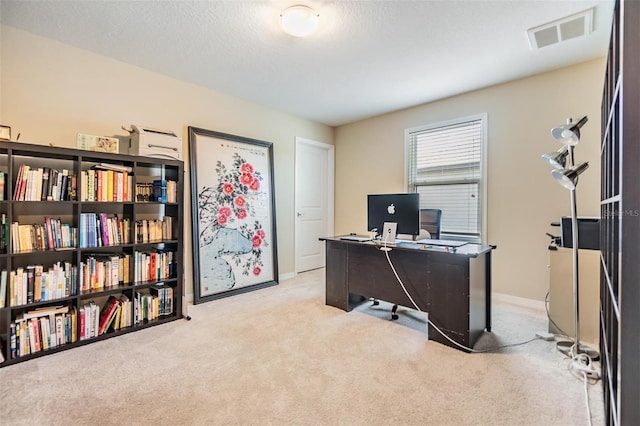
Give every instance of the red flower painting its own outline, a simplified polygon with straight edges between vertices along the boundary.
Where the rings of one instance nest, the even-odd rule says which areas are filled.
[[[252,164],[248,162],[237,153],[232,155],[232,164],[228,166],[219,161],[216,164],[215,171],[218,176],[218,187],[206,187],[199,194],[200,221],[210,224],[200,231],[201,242],[208,244],[214,241],[218,230],[222,228],[236,229],[242,238],[246,238],[250,248],[250,253],[240,253],[228,252],[236,266],[241,268],[243,275],[250,275],[259,276],[263,271],[262,249],[269,245],[266,232],[259,220],[251,219],[255,216],[254,203],[260,202],[261,196],[259,192],[263,178],[260,172],[256,170]]]

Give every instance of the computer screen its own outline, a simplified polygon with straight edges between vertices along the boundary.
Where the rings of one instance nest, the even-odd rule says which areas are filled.
[[[368,195],[367,215],[368,218],[367,225],[369,231],[376,229],[378,234],[382,233],[384,222],[393,222],[397,223],[397,233],[401,234],[418,235],[420,231],[420,202],[418,193],[402,193],[400,194],[372,194]]]

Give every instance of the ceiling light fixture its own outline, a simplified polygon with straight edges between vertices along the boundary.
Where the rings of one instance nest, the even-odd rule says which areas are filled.
[[[319,19],[319,15],[314,10],[309,7],[301,5],[296,5],[285,9],[281,14],[281,24],[285,32],[293,36],[300,37],[304,37],[312,34],[317,30]]]

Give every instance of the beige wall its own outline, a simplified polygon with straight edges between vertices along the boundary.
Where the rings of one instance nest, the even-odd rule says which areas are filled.
[[[548,224],[569,213],[569,193],[551,180],[549,166],[540,160],[540,155],[560,147],[549,135],[549,129],[570,116],[588,115],[590,120],[583,129],[582,143],[576,149],[577,161],[590,160],[591,167],[582,177],[577,191],[579,214],[589,216],[599,215],[599,113],[604,64],[602,59],[343,126],[335,129],[336,161],[336,233],[366,231],[366,193],[405,191],[403,129],[484,112],[488,113],[488,243],[498,245],[493,262],[493,283],[495,291],[521,297],[542,300],[548,289],[548,260],[546,232],[559,233]],[[76,132],[105,135],[122,134],[121,125],[140,124],[182,132],[185,155],[187,151],[187,125],[274,142],[279,269],[281,274],[292,274],[294,270],[294,138],[298,136],[329,143],[335,142],[332,128],[173,79],[3,25],[1,29],[0,122],[11,126],[13,137],[21,132],[21,141],[74,147]],[[187,293],[192,294],[190,200],[186,197],[186,249]]]
[[[563,123],[566,118],[588,115],[590,121],[583,127],[582,142],[576,147],[576,161],[590,161],[590,168],[581,177],[577,191],[578,215],[599,217],[600,171],[599,160],[600,108],[605,60],[601,59],[473,92],[339,127],[335,133],[336,156],[336,233],[366,232],[366,194],[406,191],[404,129],[486,112],[488,116],[488,234],[486,242],[497,246],[493,259],[493,291],[525,298],[543,300],[549,287],[548,256],[547,246],[550,240],[544,232],[559,234],[559,229],[548,224],[570,214],[569,192],[556,183],[550,175],[551,168],[540,159],[542,154],[556,150],[562,146],[550,137],[550,128]]]
[[[187,125],[273,142],[278,244],[278,259],[280,276],[294,274],[294,144],[296,136],[333,144],[333,129],[329,127],[180,81],[6,26],[2,26],[0,42],[2,70],[0,84],[0,123],[12,126],[13,139],[20,133],[20,141],[39,144],[51,143],[65,147],[74,147],[77,132],[99,135],[126,134],[119,126],[136,124],[171,130],[182,134],[184,154],[188,160]],[[185,187],[186,283],[187,294],[192,295],[192,263],[189,186],[187,178]],[[186,177],[190,174],[188,161],[185,161]]]

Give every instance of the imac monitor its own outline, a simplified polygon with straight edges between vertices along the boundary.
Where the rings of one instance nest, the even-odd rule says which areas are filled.
[[[382,194],[368,195],[367,226],[369,230],[377,229],[377,234],[382,234],[385,222],[393,222],[397,224],[397,233],[402,234],[419,235],[420,231],[420,218],[419,193],[403,193],[401,194]]]

